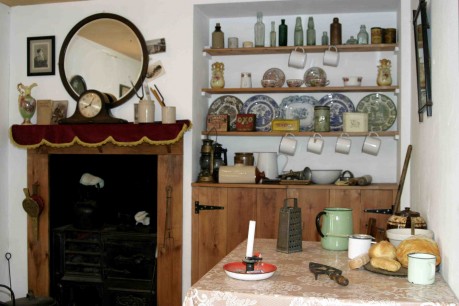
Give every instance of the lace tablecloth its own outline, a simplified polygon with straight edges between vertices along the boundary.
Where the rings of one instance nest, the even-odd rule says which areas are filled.
[[[276,251],[276,239],[256,239],[254,245],[254,252],[258,251],[262,253],[263,261],[277,266],[277,270],[271,278],[258,281],[243,281],[230,278],[224,272],[223,265],[232,262],[240,262],[245,255],[246,247],[246,242],[242,243],[223,259],[188,290],[183,306],[201,305],[260,305],[264,306],[277,305],[288,305],[292,306],[309,305],[360,305],[364,304],[375,305],[459,305],[459,301],[438,272],[435,283],[431,285],[416,285],[409,283],[406,277],[388,276],[371,272],[362,268],[355,270],[349,269],[348,264],[347,251],[328,251],[322,248],[319,242],[303,241],[303,252],[286,254]],[[349,279],[349,286],[341,286],[325,275],[319,275],[317,281],[309,270],[309,265],[311,261],[335,267],[343,271],[343,275]]]

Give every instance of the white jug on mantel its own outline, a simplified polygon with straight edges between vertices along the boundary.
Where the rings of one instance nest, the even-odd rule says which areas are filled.
[[[264,172],[266,177],[270,179],[276,179],[279,174],[279,168],[281,172],[284,170],[287,164],[288,160],[288,156],[281,154],[276,153],[278,152],[259,152],[257,158],[257,167],[260,172]],[[279,165],[280,159],[281,155],[285,160],[280,167]]]

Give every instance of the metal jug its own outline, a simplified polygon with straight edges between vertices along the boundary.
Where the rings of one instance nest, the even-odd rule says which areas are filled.
[[[348,237],[353,234],[353,230],[352,209],[348,208],[326,208],[316,216],[316,228],[321,237],[321,243],[323,248],[329,250],[348,250]],[[320,226],[320,219],[323,215],[323,219],[322,226]]]

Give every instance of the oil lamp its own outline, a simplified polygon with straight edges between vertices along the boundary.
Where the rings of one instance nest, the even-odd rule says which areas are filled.
[[[201,170],[198,176],[198,182],[214,182],[213,177],[213,159],[214,157],[213,140],[207,139],[203,139],[203,144],[201,148],[200,165]]]

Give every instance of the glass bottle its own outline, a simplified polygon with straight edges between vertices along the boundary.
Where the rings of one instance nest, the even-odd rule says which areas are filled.
[[[271,47],[275,47],[276,45],[276,38],[275,23],[273,20],[271,23],[270,41],[270,45]]]
[[[365,25],[361,25],[360,28],[360,30],[357,36],[358,44],[368,44],[369,40],[369,35],[367,31],[366,32],[366,27]]]
[[[324,31],[322,37],[321,42],[322,40],[322,45],[328,45],[329,43],[329,39],[326,31]]]
[[[351,35],[350,37],[346,42],[346,44],[358,44],[358,40],[356,39],[355,38],[355,37]]]
[[[288,41],[287,36],[288,38],[287,32],[288,34],[288,27],[285,23],[285,19],[281,19],[281,23],[279,26],[279,46],[287,46]]]
[[[316,32],[314,26],[314,22],[313,17],[309,17],[308,21],[307,38],[307,45],[316,45]]]
[[[224,48],[224,34],[221,30],[221,28],[220,23],[216,23],[215,31],[212,34],[212,48]]]
[[[335,18],[337,17],[333,18],[333,22],[330,26],[330,44],[333,45],[341,45],[342,43],[342,32],[341,25],[339,22],[339,18]]]
[[[261,12],[258,12],[257,15],[257,21],[254,28],[255,32],[255,47],[264,47],[265,45],[265,26],[263,22],[262,23],[262,18],[263,16]]]
[[[304,38],[303,40],[304,35],[301,17],[297,17],[296,20],[296,22],[294,34],[294,46],[303,46],[304,44]]]

